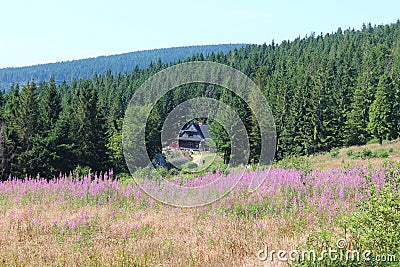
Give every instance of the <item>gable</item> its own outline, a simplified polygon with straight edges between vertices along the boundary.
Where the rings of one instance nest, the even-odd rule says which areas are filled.
[[[207,138],[210,138],[209,132],[210,126],[206,124],[204,124],[200,125],[196,123],[192,123],[182,130],[181,131],[179,135],[179,139],[185,139],[190,138],[194,140],[198,140],[200,141]]]

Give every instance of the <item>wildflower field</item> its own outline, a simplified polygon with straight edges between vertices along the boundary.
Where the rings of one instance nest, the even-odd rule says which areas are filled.
[[[267,246],[273,249],[289,250],[309,246],[310,240],[316,240],[315,249],[319,248],[340,237],[356,242],[363,242],[356,237],[357,223],[362,224],[362,219],[351,221],[364,200],[378,196],[385,190],[390,192],[392,201],[399,201],[399,168],[395,165],[378,168],[360,166],[347,169],[317,170],[305,172],[301,170],[272,168],[269,172],[261,171],[256,173],[246,172],[243,178],[229,195],[210,205],[196,208],[175,208],[157,202],[145,194],[131,181],[120,182],[110,173],[98,176],[90,175],[81,177],[63,176],[48,181],[40,178],[10,179],[0,183],[0,266],[7,266],[247,266],[304,265],[300,260],[291,262],[261,261],[256,254]],[[266,180],[255,193],[248,193],[247,186],[252,175],[266,175]],[[220,174],[209,173],[204,176],[189,181],[198,185],[219,178]],[[398,202],[394,202],[394,229],[398,231]],[[385,245],[385,249],[398,245],[395,240]],[[369,249],[380,249],[379,242]],[[386,225],[383,231],[391,231]]]

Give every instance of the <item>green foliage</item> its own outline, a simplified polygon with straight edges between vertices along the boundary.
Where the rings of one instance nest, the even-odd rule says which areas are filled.
[[[400,215],[399,211],[400,205],[400,188],[399,163],[395,162],[386,162],[385,165],[387,179],[385,185],[379,187],[375,185],[368,189],[369,196],[358,201],[356,211],[352,214],[343,216],[341,224],[342,236],[327,230],[315,231],[309,236],[306,243],[297,248],[301,251],[314,251],[317,259],[317,261],[308,258],[300,259],[294,262],[295,266],[397,266],[399,262],[387,261],[377,261],[375,256],[385,257],[398,260],[400,259],[400,234],[399,230]],[[335,260],[330,259],[327,255],[321,261],[322,251],[330,248],[338,250],[344,257],[339,257]],[[341,251],[338,247],[338,241],[342,239],[345,240],[345,245]],[[358,252],[360,259],[351,255],[358,255],[354,252]],[[369,254],[362,254],[367,251]],[[369,259],[364,259],[365,255]],[[348,260],[345,259],[348,254]]]
[[[119,173],[116,177],[121,184],[128,184],[132,182],[133,180],[133,178],[131,174],[127,173]]]
[[[372,158],[374,154],[373,153],[370,149],[365,148],[360,152],[360,156],[362,159],[371,158]]]
[[[379,139],[377,138],[373,138],[369,140],[366,142],[367,146],[369,144],[378,144],[379,143]]]
[[[294,169],[301,170],[306,172],[310,170],[311,170],[311,163],[307,157],[301,157],[289,156],[277,162],[277,166],[286,169]]]
[[[87,166],[83,167],[79,165],[73,170],[72,174],[74,179],[75,178],[78,177],[82,177],[86,176],[93,171],[92,170],[91,168]]]
[[[352,149],[348,149],[346,152],[346,155],[350,157],[353,155],[353,150]]]
[[[329,151],[332,157],[337,156],[334,148],[352,145],[362,145],[374,138],[380,143],[400,137],[400,52],[399,35],[400,21],[393,24],[366,28],[360,31],[348,30],[322,36],[311,36],[283,42],[279,45],[250,45],[224,53],[199,54],[188,57],[184,61],[208,60],[222,63],[236,68],[253,79],[266,96],[275,120],[277,137],[276,158],[281,166],[309,170],[309,164],[289,157]],[[5,161],[2,166],[3,180],[10,175],[21,177],[27,174],[34,175],[38,174],[49,177],[75,169],[78,165],[91,167],[95,173],[114,167],[117,173],[128,172],[124,160],[139,161],[148,153],[151,157],[161,151],[160,134],[164,120],[172,109],[186,100],[202,96],[217,99],[229,105],[242,120],[249,137],[250,151],[250,163],[257,163],[261,143],[259,126],[253,113],[242,99],[223,88],[208,84],[189,84],[176,88],[161,99],[153,109],[146,107],[133,111],[143,115],[151,112],[146,129],[141,129],[133,117],[126,128],[133,136],[146,132],[146,151],[141,150],[129,137],[124,144],[133,149],[124,155],[122,148],[122,123],[125,111],[132,96],[138,87],[152,75],[169,66],[155,59],[139,68],[118,63],[125,74],[118,74],[119,68],[109,70],[103,65],[89,80],[78,66],[78,62],[71,62],[72,70],[66,73],[68,82],[59,83],[64,78],[39,75],[37,81],[51,80],[37,84],[23,76],[31,70],[0,70],[0,77],[18,77],[18,81],[29,80],[25,85],[12,85],[9,92],[0,95],[0,118],[4,124],[4,139],[3,148]],[[211,124],[217,149],[226,165],[232,157],[230,138],[224,128],[216,123]],[[380,151],[364,151],[347,156],[354,158],[387,157],[390,152]],[[228,126],[235,127],[237,122],[227,115]],[[54,64],[54,73],[64,68]],[[68,83],[71,77],[82,78]]]
[[[163,167],[159,168],[157,168],[157,172],[158,172],[160,176],[166,178],[164,177],[169,177],[170,172],[169,171],[167,168]]]
[[[375,156],[378,158],[388,158],[390,151],[390,150],[387,151],[383,149],[377,149],[379,150],[375,151]]]
[[[396,103],[395,87],[394,86],[393,80],[389,74],[384,73],[380,78],[376,93],[374,102],[371,105],[369,109],[369,119],[368,128],[371,133],[378,139],[381,145],[383,140],[391,140],[397,138],[398,134],[396,127],[398,123],[398,111],[394,108]]]
[[[130,71],[136,67],[142,68],[146,68],[155,63],[160,59],[164,62],[175,62],[197,55],[208,55],[213,54],[226,53],[235,48],[239,48],[245,46],[245,44],[220,44],[216,45],[205,45],[178,47],[140,51],[127,53],[118,55],[102,56],[95,58],[76,60],[17,68],[10,68],[0,69],[0,89],[7,89],[11,84],[34,79],[38,82],[49,80],[49,68],[57,81],[65,81],[70,82],[72,78],[77,79],[83,79],[90,78],[96,74],[105,74],[109,69],[114,73],[125,73]]]
[[[113,129],[113,131],[110,136],[106,145],[111,163],[116,173],[124,173],[128,172],[128,170],[126,166],[123,152],[122,141],[122,119],[119,119],[116,123],[116,128]]]
[[[162,178],[165,178],[168,174],[168,170],[164,168],[161,168],[155,169],[151,167],[147,167],[143,168],[139,168],[131,175],[136,178],[134,179],[140,183],[145,181],[146,180],[159,181],[161,177]]]
[[[369,150],[371,149],[364,148],[359,152],[355,153],[351,150],[348,150],[347,153],[350,159],[355,159],[362,158],[360,159],[379,158],[388,158],[389,154],[390,153],[394,150],[392,149],[387,150],[383,149],[378,149],[375,151]]]
[[[231,150],[231,141],[229,136],[227,132],[221,124],[215,121],[213,121],[210,126],[210,130],[209,132],[212,137],[217,149],[217,151],[222,152],[224,161],[224,164],[228,164],[229,162]]]
[[[332,149],[329,153],[332,158],[336,158],[339,154],[339,149],[335,148],[337,149]]]
[[[399,185],[394,185],[388,182],[386,186],[378,190],[374,187],[370,189],[371,196],[364,200],[360,201],[357,211],[347,219],[351,230],[360,251],[361,250],[366,249],[371,250],[374,255],[381,254],[386,254],[395,255],[397,259],[400,259],[400,253],[399,249],[400,245],[400,234],[399,230],[400,215],[399,211],[400,203]],[[380,263],[374,263],[378,265]]]
[[[334,254],[336,257],[329,257],[328,253],[324,252],[330,249],[339,251],[337,246],[337,242],[339,239],[335,234],[329,231],[323,230],[318,232],[314,232],[308,236],[307,240],[305,244],[298,247],[297,249],[303,253],[298,255],[298,259],[294,262],[294,266],[299,267],[305,266],[338,267],[353,266],[357,266],[357,262],[347,261],[347,263],[345,259],[340,259],[339,254],[340,253]],[[344,256],[346,253],[346,248],[341,250]]]
[[[181,166],[182,169],[186,169],[189,170],[194,169],[198,167],[196,163],[189,161],[188,161],[183,164]]]
[[[268,205],[266,203],[252,202],[253,203],[245,204],[238,204],[231,210],[227,208],[223,209],[223,212],[231,213],[233,215],[244,218],[258,218],[266,215],[265,210],[266,210]]]

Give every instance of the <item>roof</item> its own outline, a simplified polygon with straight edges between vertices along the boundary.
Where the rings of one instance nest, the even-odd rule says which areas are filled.
[[[206,124],[201,124],[203,125],[199,125],[200,128],[203,134],[204,138],[211,138],[210,133],[209,135],[210,125]]]
[[[179,140],[192,141],[201,141],[207,138],[210,138],[209,132],[210,126],[206,124],[204,124],[200,125],[196,123],[192,123],[187,126],[187,127],[180,131],[179,137],[178,138]],[[188,135],[190,134],[194,134],[192,136]]]

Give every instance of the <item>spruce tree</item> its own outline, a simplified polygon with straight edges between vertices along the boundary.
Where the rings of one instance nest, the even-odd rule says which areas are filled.
[[[96,91],[89,80],[85,80],[80,84],[76,106],[77,132],[73,142],[78,146],[76,152],[78,163],[82,166],[86,166],[91,168],[95,171],[102,171],[107,170],[108,166],[106,150],[106,146],[107,138],[105,128],[105,119],[101,111],[97,106],[98,100],[98,95]]]
[[[371,105],[369,109],[369,118],[368,129],[373,136],[377,137],[381,145],[383,140],[391,140],[397,137],[396,128],[397,124],[398,124],[396,111],[394,109],[395,102],[396,100],[394,84],[392,79],[388,73],[385,73],[380,79],[375,96],[375,100]]]

